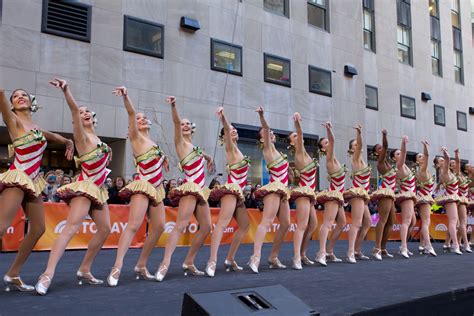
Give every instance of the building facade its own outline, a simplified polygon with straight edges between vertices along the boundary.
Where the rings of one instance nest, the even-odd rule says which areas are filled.
[[[431,144],[431,155],[440,154],[441,145],[447,145],[451,153],[458,147],[464,160],[474,161],[474,116],[468,112],[473,105],[473,52],[470,0],[388,0],[384,1],[356,0],[92,0],[71,1],[59,8],[47,0],[2,0],[1,5],[0,43],[0,86],[9,91],[21,87],[36,95],[41,108],[33,117],[41,127],[68,135],[72,132],[71,117],[61,92],[47,85],[50,78],[59,77],[67,79],[76,99],[96,112],[99,120],[97,133],[111,144],[114,151],[113,174],[129,176],[135,171],[130,147],[127,143],[127,116],[121,99],[112,95],[113,87],[125,84],[137,109],[144,112],[153,122],[151,133],[170,157],[172,169],[169,177],[179,177],[173,141],[173,129],[169,105],[164,102],[168,95],[176,95],[179,113],[196,124],[195,143],[216,158],[218,172],[225,173],[223,149],[218,146],[217,137],[220,127],[214,113],[217,106],[224,105],[227,116],[240,128],[242,149],[253,158],[252,180],[256,183],[265,174],[255,137],[259,122],[254,108],[263,104],[270,126],[278,130],[280,147],[284,150],[285,134],[293,130],[292,113],[298,110],[303,118],[302,127],[311,137],[307,147],[314,152],[318,137],[326,136],[321,123],[332,120],[336,138],[336,154],[341,161],[350,164],[347,152],[349,141],[355,137],[354,124],[363,124],[366,145],[372,146],[381,141],[381,129],[388,129],[390,148],[399,148],[402,135],[409,135],[408,151],[415,153],[422,149],[421,140],[428,139]],[[6,129],[2,127],[0,140],[3,146],[9,142]],[[326,186],[326,171],[320,175],[321,187]],[[189,17],[185,26],[180,26],[181,17]],[[51,154],[48,164],[60,158]],[[201,28],[193,32],[196,20]],[[6,149],[0,152],[5,160]]]

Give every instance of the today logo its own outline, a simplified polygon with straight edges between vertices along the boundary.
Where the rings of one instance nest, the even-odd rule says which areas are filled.
[[[435,227],[435,231],[438,231],[447,232],[448,230],[447,226],[445,224],[439,223],[441,224],[437,224]]]
[[[7,229],[6,234],[14,234],[15,230],[16,229],[12,226],[11,226]]]
[[[97,231],[96,225],[94,222],[90,221],[84,221],[81,226],[77,232],[77,233],[88,234],[95,234]],[[127,223],[119,222],[113,222],[111,228],[111,234],[121,234],[125,229],[127,225]],[[55,227],[54,232],[55,234],[59,234],[63,231],[66,226],[67,222],[68,221],[64,220],[58,223]]]

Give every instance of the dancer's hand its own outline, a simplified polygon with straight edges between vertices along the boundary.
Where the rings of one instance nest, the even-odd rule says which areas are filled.
[[[447,147],[443,146],[442,146],[441,150],[443,153],[447,153],[448,151]]]
[[[218,108],[215,113],[216,113],[216,115],[219,119],[223,119],[222,118],[224,114],[224,108],[222,107],[218,107]]]
[[[170,169],[169,165],[169,161],[167,157],[165,157],[163,161],[163,167],[167,173],[168,173]]]
[[[454,153],[459,154],[460,154],[460,151],[457,147],[454,151]]]
[[[166,98],[166,102],[173,106],[176,104],[176,97],[174,96],[169,96]]]
[[[383,129],[382,132],[382,134],[386,136],[388,133],[386,129]]]
[[[209,173],[212,174],[214,173],[216,169],[215,168],[215,164],[213,160],[212,159],[207,161],[207,168]]]
[[[426,140],[425,140],[421,142],[423,143],[422,144],[427,147],[431,144]]]
[[[406,135],[405,134],[402,138],[402,142],[405,144],[409,143],[408,142],[408,136]]]
[[[115,88],[113,92],[112,93],[117,96],[127,96],[128,92],[127,88],[124,86],[120,86],[116,88]]]
[[[360,133],[362,132],[362,125],[359,124],[353,127],[358,133]]]
[[[326,122],[321,125],[327,129],[331,129],[332,127],[332,123],[329,121]]]
[[[300,113],[296,112],[295,112],[292,117],[295,123],[296,122],[300,122],[302,119]]]
[[[264,108],[261,106],[260,106],[256,108],[255,113],[256,111],[259,115],[263,115],[264,113]]]
[[[67,89],[68,85],[67,81],[62,79],[56,78],[52,79],[54,80],[49,81],[50,84],[57,88],[59,88],[63,91],[65,91]]]
[[[66,147],[65,154],[66,159],[70,161],[71,160],[73,159],[75,149],[74,148],[74,142],[72,140],[68,139],[67,140],[65,144]]]

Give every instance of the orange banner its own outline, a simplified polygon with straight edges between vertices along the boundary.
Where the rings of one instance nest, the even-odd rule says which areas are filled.
[[[23,241],[25,232],[25,215],[22,209],[20,209],[15,216],[11,225],[7,230],[5,235],[1,240],[0,238],[1,244],[1,251],[17,251],[21,242]]]
[[[45,203],[45,217],[46,231],[36,245],[34,250],[47,250],[51,249],[53,242],[65,226],[69,208],[63,203]],[[104,248],[116,248],[121,234],[127,226],[129,206],[125,205],[110,205],[111,233],[105,243]],[[16,251],[24,235],[25,218],[23,213],[20,209],[2,242],[2,251]],[[89,218],[83,222],[77,234],[70,242],[67,249],[85,249],[96,231],[95,223]],[[447,231],[447,216],[442,214],[432,214],[431,218],[430,233],[433,239],[444,239]],[[174,228],[177,215],[177,208],[166,208],[166,218],[165,231],[157,244],[158,247],[164,247],[169,234]],[[250,225],[248,234],[243,238],[243,243],[253,243],[256,230],[261,218],[261,211],[249,208],[248,212]],[[189,246],[199,227],[196,220],[193,216],[190,222],[178,242],[178,246]],[[132,247],[141,248],[146,237],[147,223],[145,219],[132,242]],[[222,244],[230,244],[234,233],[238,230],[237,222],[233,219],[223,233]],[[291,224],[284,241],[291,241],[297,226],[296,222],[296,210],[290,210]],[[272,242],[279,225],[276,218],[265,236],[265,242]],[[394,230],[389,240],[400,240],[400,214],[397,214],[397,223],[393,225]],[[343,229],[340,239],[346,240],[351,226],[351,214],[346,212],[347,224]],[[367,236],[367,240],[375,240],[375,226],[379,218],[375,213],[372,217],[372,226]],[[319,229],[323,220],[323,211],[317,211],[318,227],[312,238],[317,240]],[[219,208],[211,208],[211,220],[214,226],[218,219]],[[419,238],[420,221],[418,220],[415,228],[411,237]],[[467,221],[470,225],[474,224],[474,219],[470,216]],[[204,244],[210,244],[211,236],[208,236]],[[467,229],[471,231],[471,225]]]

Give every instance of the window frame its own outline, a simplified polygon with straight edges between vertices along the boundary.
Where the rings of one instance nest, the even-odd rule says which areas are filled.
[[[291,61],[290,59],[271,54],[267,53],[262,54],[264,55],[264,60],[263,64],[264,70],[264,82],[275,84],[291,88]],[[289,82],[285,83],[281,81],[275,80],[268,78],[267,73],[267,62],[266,64],[267,57],[280,60],[283,61],[288,62],[289,74]]]
[[[434,104],[433,106],[434,124],[437,125],[445,127],[446,125],[446,112],[445,107],[440,105]],[[443,111],[444,123],[439,122],[437,121],[436,110],[439,109]]]
[[[379,110],[378,89],[379,88],[369,85],[366,84],[365,87],[365,95],[367,96],[367,92],[366,94],[367,88],[375,90],[376,92],[377,107],[376,108],[368,106],[366,101],[365,107],[368,109],[374,110],[377,111]],[[367,97],[366,98],[367,101]]]
[[[365,42],[364,45],[364,49],[371,52],[376,53],[376,36],[375,15],[375,1],[373,0],[362,0],[363,4],[362,6],[363,12],[362,11],[363,21],[363,32],[369,32],[372,46],[373,47],[369,48],[365,47]],[[371,15],[372,30],[369,30],[365,28],[365,12],[366,12]],[[365,1],[370,1],[372,8],[365,6]]]
[[[413,59],[413,41],[412,36],[412,17],[411,4],[410,0],[397,0],[396,4],[397,10],[397,54],[400,50],[399,45],[408,48],[408,63],[399,60],[400,63],[408,65],[412,67],[414,66]],[[409,40],[407,45],[398,41],[398,28],[401,28],[402,30],[406,30],[408,34]],[[404,24],[402,20],[403,16],[400,16],[400,14],[403,14],[403,8],[408,6],[409,10],[406,23]]]
[[[456,111],[457,130],[463,131],[467,132],[468,128],[468,126],[467,113],[465,112],[460,111]],[[459,125],[459,119],[458,119],[460,114],[462,114],[464,116],[466,124],[466,126],[465,128],[461,128]]]
[[[330,33],[330,28],[329,5],[329,1],[331,0],[325,0],[325,4],[326,5],[322,6],[318,4],[312,3],[308,0],[306,1],[307,5],[306,7],[307,11],[307,23],[308,25],[317,29],[322,30],[328,33]],[[320,8],[320,9],[324,10],[324,28],[322,28],[309,22],[309,5]]]
[[[405,95],[400,94],[400,113],[401,117],[403,117],[411,119],[416,120],[416,99]],[[403,109],[402,102],[403,98],[411,100],[414,102],[414,116],[410,116],[410,115],[403,113]]]
[[[289,19],[290,17],[290,11],[289,0],[283,0],[284,8],[284,13],[283,15],[277,12],[269,10],[270,9],[265,8],[265,0],[263,0],[263,8],[265,12],[270,12],[268,13],[274,14],[278,16],[285,17]]]
[[[314,66],[310,65],[308,65],[308,84],[309,92],[329,97],[332,97],[332,72],[329,70]],[[312,90],[311,83],[311,70],[314,70],[323,72],[329,74],[329,78],[330,92],[328,93],[326,92],[313,89]]]
[[[143,19],[128,15],[124,15],[123,46],[123,51],[125,51],[139,54],[158,58],[163,59],[165,50],[165,25],[163,24]],[[127,32],[129,27],[127,23],[130,20],[157,27],[161,28],[161,33],[162,41],[161,39],[162,52],[158,53],[144,49],[139,48],[132,46],[127,45]]]
[[[241,76],[243,76],[243,47],[239,45],[230,43],[210,37],[210,66],[211,70],[227,73],[234,75]],[[229,70],[227,69],[221,68],[214,66],[213,57],[214,59],[214,51],[215,47],[214,44],[216,43],[226,45],[240,50],[240,71]]]

